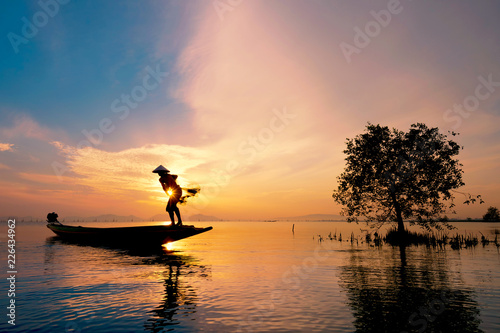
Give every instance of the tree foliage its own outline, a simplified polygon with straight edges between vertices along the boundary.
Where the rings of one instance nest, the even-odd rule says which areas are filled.
[[[483,221],[492,222],[500,221],[500,213],[498,209],[498,208],[491,206],[487,209],[487,211],[485,215],[483,215]]]
[[[338,187],[333,194],[334,200],[343,206],[341,213],[348,217],[348,221],[356,221],[360,218],[377,222],[398,221],[398,230],[404,231],[403,219],[409,219],[411,224],[417,224],[429,230],[434,227],[441,230],[442,226],[451,227],[444,221],[437,221],[442,214],[454,208],[454,190],[464,185],[462,166],[456,158],[461,149],[460,145],[439,132],[437,128],[428,128],[424,123],[412,124],[408,132],[401,131],[378,125],[368,124],[365,132],[352,139],[347,139],[346,158],[346,166],[344,171],[338,178]],[[481,198],[468,195],[466,203],[471,203]],[[451,133],[454,137],[457,133]]]

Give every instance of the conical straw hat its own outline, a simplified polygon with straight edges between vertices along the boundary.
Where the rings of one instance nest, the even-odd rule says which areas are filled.
[[[161,165],[159,166],[154,170],[152,172],[154,173],[167,172],[167,173],[170,172],[169,170],[164,167],[164,166]]]

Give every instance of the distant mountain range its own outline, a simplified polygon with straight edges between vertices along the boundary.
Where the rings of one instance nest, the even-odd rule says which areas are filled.
[[[222,221],[222,219],[218,218],[218,217],[206,215],[200,214],[194,214],[196,215],[192,215],[187,218],[188,221]]]
[[[277,219],[275,220],[282,221],[344,221],[346,220],[344,216],[333,214],[310,214],[308,215],[286,217],[275,218]]]
[[[88,217],[70,216],[60,216],[58,221],[67,223],[72,222],[129,222],[152,221],[169,221],[170,219],[167,213],[155,215],[147,219],[132,215],[125,216],[110,214],[106,214]],[[259,219],[259,221],[340,221],[344,221],[347,219],[341,215],[331,214],[307,214],[309,215],[294,216],[264,219]],[[184,217],[184,221],[245,221],[245,219],[228,219],[224,220],[214,216],[199,214]],[[43,217],[24,216],[26,217],[6,216],[0,217],[0,221],[6,221],[10,219],[14,219],[18,222],[22,222],[26,223],[33,222],[45,222],[47,218]],[[481,222],[481,219],[472,219],[471,222]],[[461,219],[450,219],[450,221],[456,221]]]
[[[2,216],[1,218],[0,216],[0,221],[6,221],[11,219],[15,219],[16,222],[42,222],[46,221],[46,218],[29,216],[22,217],[14,216]]]
[[[184,217],[181,215],[185,221],[220,221],[223,219],[218,218],[218,217],[200,214],[196,214],[190,216]],[[154,216],[147,220],[148,221],[170,221],[169,215],[165,213],[166,214],[158,214]]]

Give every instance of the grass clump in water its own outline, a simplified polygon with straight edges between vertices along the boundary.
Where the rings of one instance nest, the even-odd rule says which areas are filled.
[[[406,230],[402,237],[395,228],[389,229],[384,239],[385,242],[391,245],[424,245],[430,247],[437,247],[444,248],[448,243],[452,249],[472,248],[478,245],[479,241],[478,237],[472,234],[460,235],[457,234],[451,237],[444,233],[435,233],[411,231]],[[482,235],[481,242],[484,246],[489,244],[489,240]]]

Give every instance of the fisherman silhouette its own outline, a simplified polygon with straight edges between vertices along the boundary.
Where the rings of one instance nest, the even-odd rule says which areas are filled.
[[[177,226],[182,226],[182,221],[179,209],[177,205],[182,195],[182,190],[180,186],[176,183],[177,175],[170,174],[170,171],[161,165],[152,171],[154,173],[158,173],[160,177],[159,181],[161,184],[164,191],[169,195],[169,199],[166,208],[171,220],[172,226],[176,225],[175,223],[174,212],[177,217],[178,221]]]

